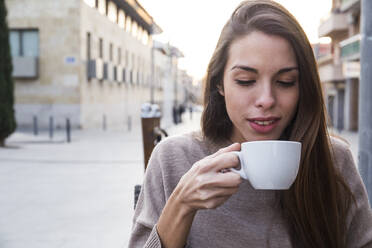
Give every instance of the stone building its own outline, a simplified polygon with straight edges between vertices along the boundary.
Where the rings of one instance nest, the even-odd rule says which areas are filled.
[[[161,125],[165,128],[173,125],[173,108],[183,101],[183,96],[184,86],[182,77],[180,77],[181,71],[178,67],[178,59],[184,57],[181,51],[175,47],[168,44],[163,43],[155,41],[154,40],[153,44],[154,72],[155,70],[154,76],[155,74],[154,84],[162,93],[162,98],[158,98],[153,94],[151,94],[151,101],[161,106],[163,113]]]
[[[333,126],[339,130],[345,129],[352,131],[358,130],[358,111],[360,67],[360,0],[333,0],[332,5],[332,9],[328,17],[323,20],[320,25],[318,31],[319,37],[329,37],[332,39],[330,52],[323,56],[319,56],[317,60],[320,77],[325,91],[325,100],[327,104],[328,112]]]
[[[15,103],[16,116],[19,127],[30,127],[33,123],[33,118],[37,117],[39,127],[46,128],[49,124],[49,118],[53,117],[55,126],[63,127],[68,117],[73,128],[99,128],[103,126],[114,128],[139,125],[141,104],[152,99],[161,105],[164,97],[161,73],[167,68],[153,66],[152,48],[153,44],[152,35],[162,32],[153,19],[136,0],[65,0],[61,1],[39,0],[5,0],[8,11],[8,23],[10,30],[10,39],[14,70],[13,75],[15,82]]]

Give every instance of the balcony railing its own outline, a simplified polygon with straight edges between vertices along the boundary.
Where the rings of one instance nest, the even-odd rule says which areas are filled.
[[[340,41],[341,55],[341,59],[346,60],[352,60],[359,59],[360,57],[360,45],[361,35],[359,34],[354,36],[353,36],[341,42]]]
[[[361,0],[342,0],[341,5],[340,11],[345,12],[351,9],[355,9],[360,8],[360,4]]]
[[[39,67],[39,59],[36,57],[12,57],[13,70],[12,75],[14,78],[35,79],[40,75],[38,75]]]
[[[336,65],[332,63],[327,63],[329,64],[319,65],[319,74],[321,82],[325,83],[326,82],[340,81],[344,79],[342,71],[342,64],[340,64]]]
[[[326,64],[333,63],[333,57],[334,55],[330,53],[329,53],[327,54],[326,54],[319,56],[316,58],[318,66],[321,66]]]
[[[318,29],[318,33],[320,37],[332,36],[336,35],[340,33],[346,33],[346,32],[348,28],[347,18],[346,14],[338,13],[331,13],[329,17],[322,21]]]

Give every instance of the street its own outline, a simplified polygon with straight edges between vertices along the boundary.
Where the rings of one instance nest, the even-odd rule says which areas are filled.
[[[6,141],[9,147],[0,149],[0,248],[49,248],[53,247],[76,248],[88,247],[93,248],[120,248],[127,247],[132,223],[134,196],[134,186],[143,182],[143,158],[142,137],[140,127],[135,127],[131,132],[116,130],[81,130],[72,132],[72,143],[66,143],[63,131],[57,133],[51,142],[47,133],[42,133],[35,137],[32,133],[15,133]],[[183,117],[184,122],[167,130],[172,135],[198,129],[201,112],[194,112],[191,121],[187,112]],[[341,133],[345,138],[349,140],[355,157],[357,149],[357,135],[353,133]]]

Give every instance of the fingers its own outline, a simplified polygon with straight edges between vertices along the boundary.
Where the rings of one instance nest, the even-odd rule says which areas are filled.
[[[210,163],[212,161],[213,163],[213,159],[217,157],[222,154],[234,151],[240,151],[241,146],[240,143],[234,143],[227,147],[225,147],[220,149],[215,153],[205,157],[205,158],[197,162],[192,166],[195,167],[203,167]]]
[[[186,178],[186,176],[181,178],[182,181],[189,181],[190,185],[190,186],[201,189],[217,187],[236,187],[240,185],[242,181],[242,180],[239,174],[232,172],[220,173],[222,172],[216,171],[209,171],[205,173],[201,172],[202,169],[198,169],[200,170],[195,172],[197,173],[191,172],[189,177]]]
[[[214,177],[212,182],[210,184],[211,186],[220,187],[237,187],[242,183],[242,179],[239,174],[232,172],[228,172],[224,173],[219,173]]]
[[[221,170],[233,168],[239,166],[240,162],[239,157],[235,154],[230,151],[231,152],[228,152],[222,153],[213,158],[208,161],[209,162],[206,166],[207,168],[205,169],[209,170],[212,170],[218,172],[222,171]]]
[[[216,153],[213,154],[209,157],[210,167],[213,167],[215,171],[219,171],[239,166],[239,160],[238,156],[230,152],[235,151],[240,151],[241,147],[240,143],[235,143],[231,145],[230,146],[219,149]]]

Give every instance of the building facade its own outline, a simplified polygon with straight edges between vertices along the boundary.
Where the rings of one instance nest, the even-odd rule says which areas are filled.
[[[30,127],[36,116],[39,127],[47,127],[52,116],[57,127],[64,127],[67,117],[74,128],[95,128],[104,126],[116,128],[139,125],[141,104],[153,100],[160,104],[164,101],[163,78],[164,64],[154,66],[153,45],[152,35],[161,31],[152,18],[136,0],[68,0],[60,1],[38,0],[6,0],[13,66],[13,76],[15,80],[15,108],[18,127]]]
[[[339,130],[347,130],[354,131],[358,130],[358,112],[359,90],[360,66],[360,0],[333,0],[331,14],[321,22],[318,31],[320,37],[331,37],[330,52],[317,57],[320,78],[324,88],[325,100],[330,118],[330,124]]]

